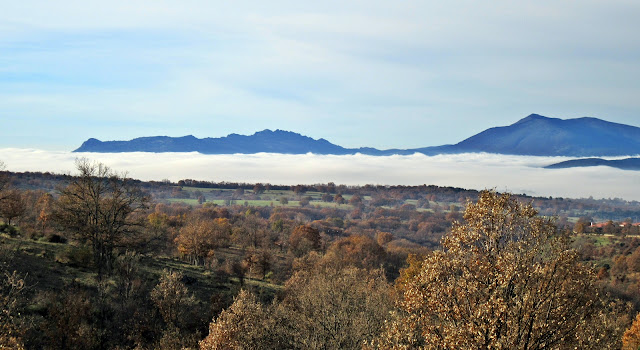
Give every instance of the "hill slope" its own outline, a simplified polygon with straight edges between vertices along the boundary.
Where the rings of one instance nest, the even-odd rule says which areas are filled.
[[[509,126],[488,129],[453,146],[458,153],[466,151],[521,155],[548,156],[573,156],[577,157],[592,156],[609,156],[632,155],[640,154],[640,128],[632,126],[610,122],[594,118],[560,119],[543,117],[537,114],[533,114]]]

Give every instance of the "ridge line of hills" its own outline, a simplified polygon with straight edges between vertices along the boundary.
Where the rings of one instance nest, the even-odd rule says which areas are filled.
[[[420,153],[428,155],[482,152],[515,155],[588,157],[605,156],[631,156],[640,154],[640,128],[589,117],[570,119],[549,118],[536,114],[532,114],[511,125],[490,128],[455,144],[409,149],[395,149],[381,150],[369,147],[347,148],[334,144],[322,138],[314,139],[294,132],[281,130],[263,130],[250,135],[231,134],[225,137],[200,139],[191,135],[180,137],[157,136],[136,138],[129,141],[101,141],[91,137],[73,152],[117,153],[122,152],[199,152],[205,154],[245,154],[262,153],[303,154],[310,153],[330,155],[364,154],[377,156],[392,155],[405,155]]]
[[[549,165],[544,168],[548,169],[561,169],[579,167],[583,167],[606,166],[616,168],[623,170],[640,170],[640,158],[637,157],[633,158],[619,159],[609,160],[598,158],[588,158],[574,159],[561,162]]]

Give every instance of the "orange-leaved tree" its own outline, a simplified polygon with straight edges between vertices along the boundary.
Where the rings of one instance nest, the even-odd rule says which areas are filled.
[[[321,237],[319,232],[316,228],[306,225],[302,225],[295,228],[289,238],[289,247],[291,251],[294,255],[298,257],[302,256],[312,250],[319,250],[321,243]]]
[[[368,236],[362,235],[352,235],[336,241],[329,247],[325,256],[325,260],[341,266],[353,266],[361,268],[380,268],[383,264],[387,255],[384,250],[375,240]]]
[[[213,220],[197,220],[190,222],[180,230],[179,234],[175,239],[178,251],[196,265],[203,264],[205,259],[213,254],[215,249],[221,247],[228,246],[231,233],[231,226],[227,218],[217,218]]]

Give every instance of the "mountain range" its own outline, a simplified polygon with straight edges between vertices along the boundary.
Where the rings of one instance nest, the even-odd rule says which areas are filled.
[[[303,154],[307,153],[341,155],[360,153],[370,155],[383,155],[423,153],[428,155],[477,152],[517,155],[586,157],[599,156],[623,156],[640,154],[640,128],[589,117],[569,119],[548,118],[534,113],[511,125],[491,128],[455,144],[411,149],[397,149],[379,150],[371,147],[353,148],[345,148],[323,139],[315,139],[292,132],[280,130],[263,130],[250,135],[231,134],[225,137],[200,139],[193,136],[175,137],[162,136],[142,137],[127,141],[102,141],[92,138],[84,142],[75,152],[95,152],[106,153],[129,152],[198,152],[206,154],[248,154],[264,152],[290,154]]]

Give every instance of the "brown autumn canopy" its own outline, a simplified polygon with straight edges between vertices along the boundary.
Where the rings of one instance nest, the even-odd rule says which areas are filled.
[[[579,263],[577,253],[569,247],[566,237],[559,235],[551,219],[539,217],[531,205],[519,203],[508,194],[502,195],[489,191],[482,192],[477,203],[468,205],[464,217],[465,223],[456,223],[442,241],[443,248],[424,259],[413,263],[398,284],[401,294],[398,311],[374,346],[386,349],[526,349],[591,348],[620,347],[615,343],[607,343],[618,330],[602,330],[604,308],[594,284],[593,274],[589,269]]]

